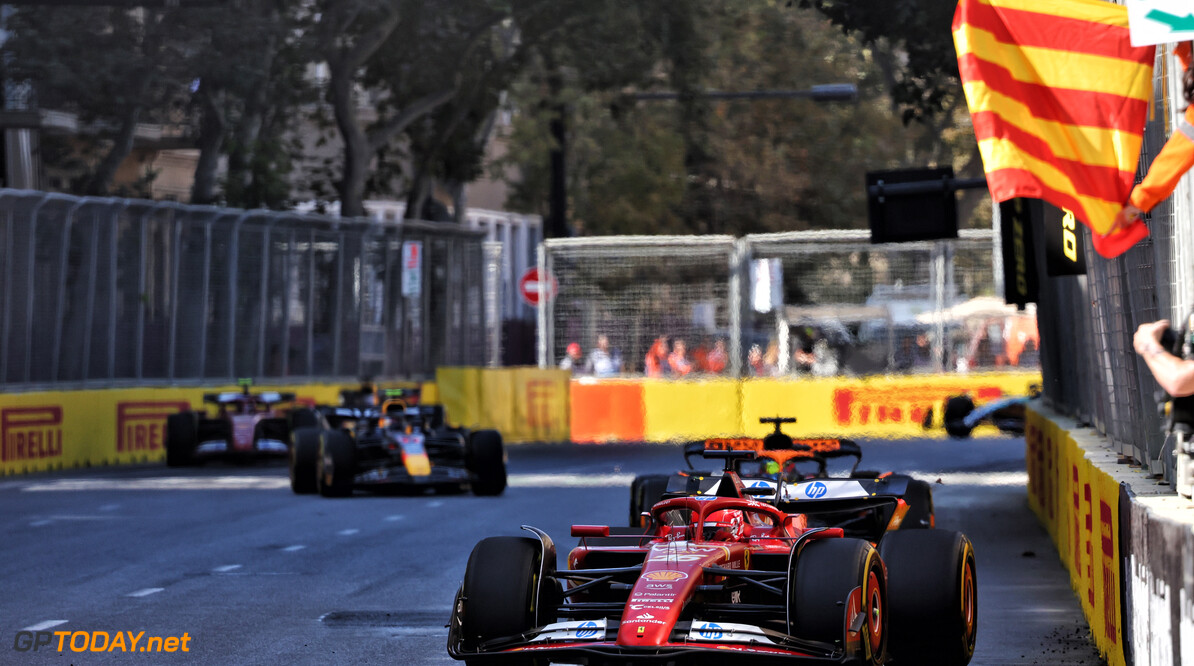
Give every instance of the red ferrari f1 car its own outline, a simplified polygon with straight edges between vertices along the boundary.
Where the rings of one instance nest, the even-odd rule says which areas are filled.
[[[210,458],[268,456],[287,456],[292,429],[318,424],[319,417],[313,410],[301,407],[278,407],[295,402],[295,394],[272,391],[250,392],[251,381],[241,380],[241,391],[204,394],[203,402],[214,407],[215,413],[210,415],[205,411],[186,411],[168,416],[165,443],[167,465],[172,467],[188,465]]]
[[[555,545],[544,531],[524,526],[534,537],[490,537],[476,544],[454,603],[449,629],[448,654],[471,664],[564,662],[588,664],[723,663],[729,656],[746,663],[821,663],[878,665],[884,663],[965,666],[973,654],[977,624],[975,561],[971,542],[961,533],[939,530],[892,531],[878,519],[851,524],[852,517],[892,515],[883,508],[900,500],[827,492],[821,479],[789,484],[780,506],[752,499],[734,469],[734,462],[754,458],[751,451],[709,451],[707,455],[728,461],[713,494],[667,496],[649,509],[650,525],[645,529],[574,525],[571,533],[581,541],[567,556],[566,569],[557,570]]]

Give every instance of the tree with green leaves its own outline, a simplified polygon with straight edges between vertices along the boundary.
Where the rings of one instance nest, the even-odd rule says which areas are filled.
[[[76,194],[109,195],[117,169],[132,150],[137,123],[177,121],[178,109],[185,106],[191,77],[185,56],[191,48],[184,29],[192,10],[107,7],[74,8],[23,6],[8,17],[5,74],[10,79],[34,80],[40,106],[75,112],[83,129],[79,163],[85,171],[70,187]]]

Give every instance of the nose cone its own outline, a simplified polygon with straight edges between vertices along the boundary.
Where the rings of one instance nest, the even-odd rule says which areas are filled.
[[[675,624],[695,589],[703,580],[703,567],[711,565],[722,565],[730,556],[730,549],[725,546],[684,542],[671,542],[654,545],[647,555],[643,570],[631,593],[624,610],[616,641],[621,646],[658,646],[668,643]]]

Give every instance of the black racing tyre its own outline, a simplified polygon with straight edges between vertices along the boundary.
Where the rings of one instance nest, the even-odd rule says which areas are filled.
[[[313,427],[297,428],[292,434],[292,441],[289,454],[289,473],[291,490],[297,494],[307,494],[314,493],[318,489],[317,480],[317,463],[320,453],[320,429]]]
[[[176,467],[188,465],[193,463],[193,454],[198,442],[197,424],[198,420],[197,415],[192,412],[181,412],[174,414],[168,415],[167,420],[165,437],[166,463],[169,467]]]
[[[328,430],[320,432],[319,440],[320,445],[316,463],[316,476],[319,493],[325,497],[342,497],[351,496],[353,489],[353,482],[356,470],[356,454],[355,445],[349,434],[339,431]]]
[[[973,428],[963,422],[964,418],[974,411],[975,406],[971,398],[965,395],[952,397],[946,400],[943,417],[945,430],[951,437],[962,439],[970,437]]]
[[[900,526],[900,529],[929,529],[935,525],[931,486],[926,482],[921,480],[909,479],[903,499],[910,506]]]
[[[965,666],[972,659],[977,632],[977,584],[973,546],[962,533],[943,530],[911,530],[886,533],[880,542],[879,552],[887,568],[891,640],[890,651],[896,663],[932,666]]]
[[[641,487],[643,480],[643,476],[639,475],[634,478],[630,487],[629,508],[628,521],[627,525],[631,527],[637,527],[641,525],[642,519],[641,513],[643,509],[641,505]]]
[[[298,408],[291,410],[289,416],[289,427],[292,433],[303,428],[318,428],[322,426],[322,417],[318,411],[308,408]]]
[[[500,536],[483,539],[474,547],[467,564],[462,590],[463,607],[461,621],[462,640],[466,645],[473,646],[485,641],[519,634],[535,627],[536,592],[539,582],[540,542],[534,538]],[[554,618],[540,618],[541,623],[552,622]]]
[[[861,631],[862,654],[859,662],[868,666],[882,664],[886,658],[888,618],[887,590],[881,558],[872,546],[864,540],[848,538],[826,538],[808,543],[794,560],[794,573],[789,571],[788,609],[789,633],[793,636],[845,646],[847,629],[859,612],[866,618]],[[852,596],[860,588],[858,597]]]
[[[500,433],[493,430],[481,430],[470,433],[468,440],[468,451],[469,471],[473,474],[472,491],[476,496],[499,496],[505,489],[507,485],[506,458]]]
[[[670,479],[670,475],[655,475],[643,475],[636,478],[638,484],[637,493],[632,499],[631,505],[633,514],[632,518],[637,518],[637,523],[632,520],[630,527],[646,527],[646,522],[641,516],[641,512],[648,511],[662,499]],[[636,505],[634,500],[637,499],[637,511],[634,511]]]

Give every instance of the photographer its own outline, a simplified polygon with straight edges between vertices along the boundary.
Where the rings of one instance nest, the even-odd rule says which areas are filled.
[[[1134,336],[1133,342],[1135,350],[1145,361],[1161,388],[1172,397],[1182,397],[1194,394],[1194,360],[1185,360],[1174,355],[1161,344],[1162,337],[1170,325],[1169,321],[1163,319],[1152,323],[1140,324]]]

